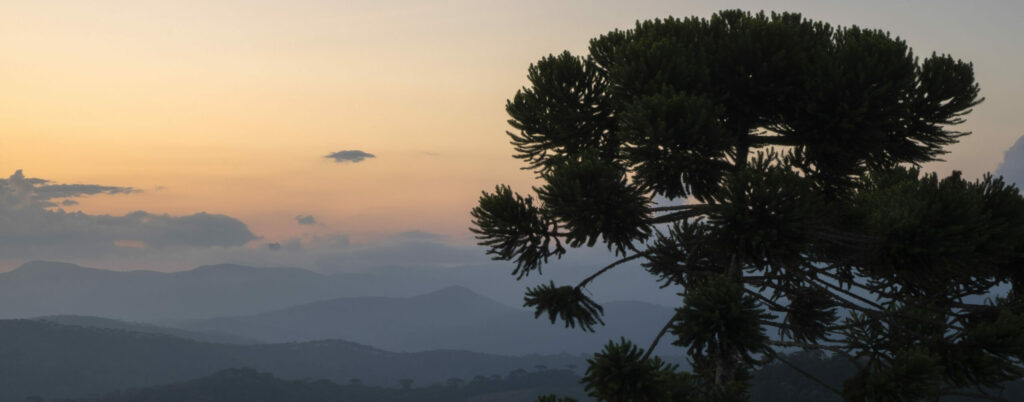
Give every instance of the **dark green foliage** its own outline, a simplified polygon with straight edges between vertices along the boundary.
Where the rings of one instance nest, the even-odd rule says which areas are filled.
[[[780,331],[780,337],[792,339],[797,342],[816,343],[823,340],[827,334],[827,328],[838,319],[837,309],[830,295],[822,289],[809,287],[794,289],[786,293],[789,303],[785,312],[783,326]]]
[[[624,150],[626,157],[634,163],[637,184],[643,188],[651,190],[672,198],[682,197],[688,194],[706,195],[717,186],[729,165],[721,160],[732,139],[719,123],[720,109],[706,98],[687,94],[666,92],[641,97],[625,108],[622,119],[622,129],[627,145]]]
[[[863,191],[853,198],[853,211],[864,226],[860,230],[878,237],[883,246],[878,248],[869,264],[865,264],[871,275],[886,281],[885,287],[899,286],[940,290],[949,284],[967,288],[957,290],[972,293],[987,289],[1003,281],[1012,281],[1020,272],[1016,263],[1024,256],[1021,240],[1024,236],[1024,201],[1014,186],[1005,184],[1001,179],[988,176],[979,181],[967,182],[957,174],[941,180],[934,174],[922,175],[916,170],[894,169],[869,176]]]
[[[711,356],[717,356],[723,353],[737,357],[748,362],[754,362],[753,356],[763,352],[768,347],[765,343],[768,339],[760,321],[769,317],[753,297],[745,293],[741,285],[716,275],[699,286],[690,290],[685,294],[682,307],[677,309],[670,331],[677,338],[672,344],[688,348],[688,352],[696,365],[710,364],[705,361]]]
[[[991,310],[997,316],[993,319],[983,319],[976,325],[970,325],[963,341],[941,352],[944,356],[943,360],[947,365],[945,374],[951,384],[962,387],[967,387],[977,384],[988,387],[996,387],[999,383],[1015,380],[1024,376],[1024,369],[1011,361],[1001,358],[1001,356],[1024,356],[1024,332],[1019,330],[1024,324],[1024,318],[1021,314],[1013,312],[1004,305],[1000,307],[993,306]]]
[[[862,371],[853,378],[844,382],[843,393],[844,399],[848,401],[908,401],[931,400],[937,398],[940,394],[940,387],[943,375],[943,368],[941,359],[933,353],[923,348],[914,348],[895,355],[891,361],[874,371]],[[876,362],[872,361],[869,366]]]
[[[548,56],[530,66],[528,76],[532,87],[523,89],[505,106],[510,116],[509,124],[518,130],[520,134],[508,133],[518,153],[516,157],[525,160],[530,168],[546,171],[566,156],[592,153],[607,161],[616,161],[619,144],[611,132],[616,125],[611,103],[607,96],[608,84],[602,75],[599,67],[590,60],[574,56],[567,51],[557,56]]]
[[[582,381],[589,395],[603,401],[625,402],[642,401],[688,401],[696,392],[689,380],[689,375],[676,372],[677,366],[668,364],[657,357],[645,358],[644,351],[623,338],[618,342],[609,342],[604,349],[588,361],[590,365]]]
[[[825,402],[842,401],[841,397],[832,393],[825,388],[780,361],[776,361],[765,366],[757,372],[751,382],[751,401],[758,402]],[[858,371],[857,366],[843,357],[826,355],[820,352],[800,352],[779,357],[804,371],[811,373],[831,387],[842,387],[843,382],[853,378]],[[1012,401],[1024,400],[1024,381],[1003,384],[1006,388],[983,388],[985,393]],[[943,396],[940,400],[944,402],[963,402],[984,400],[977,397],[979,390],[972,387],[967,387],[956,390],[950,390],[952,396]],[[873,401],[899,400],[896,398],[906,398],[905,391],[897,387],[892,394],[876,395],[876,399],[867,399]]]
[[[648,213],[648,201],[641,190],[630,185],[626,179],[624,170],[589,154],[575,163],[560,163],[541,176],[547,183],[535,191],[545,207],[545,212],[559,222],[564,229],[566,242],[573,247],[587,246],[591,247],[600,239],[618,253],[624,253],[632,247],[632,243],[645,239],[651,232],[644,218]]]
[[[535,309],[535,318],[546,313],[553,324],[558,319],[563,320],[567,328],[579,325],[581,329],[592,332],[595,324],[605,324],[601,318],[603,308],[583,293],[582,288],[567,286],[556,287],[552,281],[548,284],[543,284],[527,289],[524,307],[531,307]]]
[[[667,233],[658,233],[653,243],[647,250],[645,268],[664,282],[664,286],[682,284],[688,287],[692,286],[710,274],[720,273],[720,267],[728,265],[728,261],[723,260],[723,256],[715,252],[715,248],[712,227],[704,222],[700,217],[696,219],[673,222],[669,227]]]
[[[471,231],[487,238],[480,243],[489,247],[488,254],[494,254],[494,259],[509,260],[514,259],[518,264],[514,272],[520,279],[534,270],[539,270],[542,263],[547,262],[549,257],[562,255],[565,251],[557,237],[553,237],[549,230],[552,222],[546,222],[540,215],[539,208],[533,205],[533,198],[529,196],[524,198],[512,192],[510,187],[497,186],[494,194],[484,193],[480,200],[479,206],[474,208],[472,213],[476,227]]]
[[[709,215],[709,223],[714,227],[719,249],[731,249],[737,259],[766,269],[798,266],[804,259],[804,255],[812,238],[812,231],[818,224],[824,204],[818,195],[812,191],[813,181],[800,176],[780,161],[776,153],[758,154],[747,166],[725,176],[724,182],[711,205],[716,206]]]
[[[747,400],[748,365],[756,364],[755,356],[770,350],[766,344],[768,340],[760,320],[773,318],[764,312],[753,297],[744,293],[741,285],[720,276],[714,276],[688,291],[684,296],[683,307],[678,308],[669,330],[676,338],[671,344],[687,348],[700,387],[708,391],[705,400],[718,401],[740,401]]]
[[[904,41],[880,30],[832,26],[791,13],[771,14],[727,10],[709,17],[644,21],[590,40],[589,54],[548,56],[530,68],[529,82],[506,107],[517,133],[509,133],[517,153],[544,183],[536,188],[539,204],[517,196],[485,195],[473,213],[476,237],[498,258],[518,262],[516,273],[539,268],[549,255],[562,255],[559,240],[573,247],[603,243],[622,257],[574,286],[531,288],[527,303],[570,326],[600,323],[600,310],[581,290],[596,277],[617,265],[637,260],[665,287],[677,287],[686,295],[673,322],[666,326],[677,345],[688,348],[695,373],[682,383],[700,386],[699,398],[716,401],[748,399],[749,374],[778,356],[780,347],[826,350],[858,363],[856,377],[829,390],[850,400],[911,400],[934,397],[970,386],[992,387],[1024,376],[1024,349],[1020,348],[1024,309],[1018,296],[1024,277],[1024,200],[1016,188],[990,176],[976,181],[919,173],[921,163],[936,160],[965,133],[953,129],[981,101],[971,65],[942,54],[918,59]],[[627,384],[653,384],[661,375],[624,346],[596,357],[591,366],[631,368],[621,388],[596,388],[602,400],[649,400],[653,397]],[[1014,286],[1006,298],[987,306],[976,302],[999,287]],[[523,221],[491,219],[495,216],[522,217]],[[664,198],[685,201],[657,207]]]

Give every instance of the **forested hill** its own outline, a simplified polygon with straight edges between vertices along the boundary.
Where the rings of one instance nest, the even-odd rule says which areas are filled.
[[[535,319],[533,312],[525,309],[509,307],[463,287],[451,286],[437,291],[413,297],[347,297],[315,302],[249,316],[239,316],[180,323],[178,327],[196,332],[228,334],[271,342],[290,342],[323,339],[345,339],[387,350],[400,351],[420,351],[440,349],[454,349],[508,355],[579,353],[591,354],[599,351],[608,340],[624,337],[638,343],[648,343],[656,334],[656,330],[675,314],[673,309],[644,302],[609,302],[604,305],[606,326],[599,327],[591,333],[556,325],[545,319]],[[668,346],[658,351],[681,354],[683,350]]]
[[[397,383],[390,387],[370,386],[354,380],[343,383],[315,379],[286,380],[251,369],[229,369],[199,379],[145,388],[112,392],[100,396],[60,402],[275,402],[283,401],[324,402],[344,401],[355,402],[534,402],[538,395],[552,394],[571,397],[581,402],[589,401],[577,375],[570,370],[540,367],[529,370],[515,370],[505,375],[477,376],[470,379],[453,378],[431,384],[406,383],[404,388]],[[777,362],[757,371],[751,384],[751,402],[841,402],[841,398],[831,391],[781,363]],[[842,360],[809,353],[786,356],[787,361],[816,376],[833,388],[840,388],[844,379],[853,373],[852,365]],[[1007,400],[1024,400],[1024,383],[1015,383],[1007,386],[1001,393]],[[963,402],[977,400],[969,397],[943,397],[944,402]],[[1000,391],[994,390],[992,394],[999,395]]]
[[[434,400],[494,402],[531,400],[542,391],[578,397],[582,391],[577,377],[586,365],[583,358],[570,355],[510,357],[449,350],[414,353],[395,353],[345,341],[326,341],[282,344],[236,345],[207,343],[165,335],[112,329],[79,327],[31,320],[0,320],[0,402],[22,402],[33,395],[48,401],[72,398],[91,400],[102,397],[104,402],[145,401],[261,401],[255,395],[276,395],[274,401],[295,400],[315,402],[319,400],[430,401]],[[827,389],[778,361],[755,373],[751,389],[753,402],[823,402],[840,400]],[[854,371],[848,361],[804,353],[787,357],[788,361],[819,377],[835,389]],[[1010,400],[1024,400],[1024,384],[1013,383],[1002,393]],[[403,380],[410,390],[399,390]],[[971,399],[943,398],[945,402]]]
[[[33,320],[49,322],[62,325],[120,330],[143,333],[167,335],[182,338],[211,343],[234,344],[249,344],[266,343],[242,336],[203,331],[191,331],[143,323],[117,320],[99,317],[74,315],[56,315],[35,318]]]
[[[173,384],[142,389],[110,393],[98,399],[91,398],[74,402],[272,402],[292,401],[313,402],[500,402],[534,402],[539,395],[556,394],[573,397],[581,401],[588,400],[578,382],[578,377],[570,371],[549,369],[532,371],[518,370],[503,376],[477,376],[468,380],[454,378],[430,385],[418,386],[410,384],[409,388],[369,386],[356,382],[341,384],[325,380],[285,380],[250,369],[230,369],[199,379]]]
[[[0,402],[23,402],[27,396],[36,395],[49,399],[98,395],[114,390],[166,384],[203,377],[224,369],[247,367],[270,373],[285,379],[317,378],[345,383],[355,378],[368,385],[395,385],[399,379],[408,378],[419,384],[443,382],[450,378],[472,378],[478,375],[488,376],[541,366],[553,368],[585,367],[585,360],[579,356],[561,355],[513,357],[447,350],[412,353],[395,353],[340,340],[280,344],[234,345],[207,343],[165,335],[99,328],[90,328],[27,320],[0,320]]]

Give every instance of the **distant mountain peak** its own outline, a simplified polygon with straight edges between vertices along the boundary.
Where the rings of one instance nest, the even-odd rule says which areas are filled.
[[[487,298],[466,287],[459,285],[451,285],[432,292],[413,297],[416,298],[450,297],[473,298]]]
[[[321,274],[306,269],[294,267],[267,267],[251,266],[236,264],[215,264],[213,265],[206,265],[200,266],[188,271],[183,271],[180,273],[205,274],[229,274],[244,273],[248,274],[255,273],[273,273],[271,272],[283,273],[287,272],[289,273],[320,276]]]
[[[495,308],[512,309],[510,307],[461,285],[451,285],[435,291],[410,298],[410,300],[425,303],[440,303],[444,304],[475,305],[479,307],[488,306]]]
[[[258,267],[254,267],[246,266],[238,264],[223,264],[215,264],[198,266],[190,271],[197,272],[229,271],[244,270],[258,270],[263,268]]]
[[[17,270],[28,269],[26,270],[37,269],[56,269],[60,268],[67,269],[81,269],[86,268],[75,264],[63,262],[50,261],[38,260],[34,260],[23,264],[16,269]]]
[[[9,272],[21,274],[37,272],[50,272],[54,273],[61,272],[88,272],[105,271],[100,269],[80,266],[75,264],[62,262],[44,261],[37,260],[25,263]]]

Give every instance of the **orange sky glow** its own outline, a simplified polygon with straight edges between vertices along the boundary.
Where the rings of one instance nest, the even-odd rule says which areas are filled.
[[[527,65],[544,55],[566,49],[582,53],[590,38],[615,28],[628,28],[635,20],[667,16],[706,16],[723,7],[800,11],[812,19],[886,29],[906,39],[919,55],[944,52],[974,62],[986,101],[968,119],[975,134],[952,148],[947,162],[928,166],[941,172],[959,168],[973,178],[996,168],[1004,152],[1024,131],[1024,55],[1017,40],[1024,36],[1024,11],[1013,2],[943,3],[921,9],[926,3],[777,1],[773,2],[599,1],[554,2],[440,1],[84,1],[33,0],[0,2],[0,177],[22,168],[26,175],[60,182],[128,186],[141,190],[132,194],[83,197],[71,210],[120,215],[137,210],[178,215],[204,211],[237,217],[265,242],[318,234],[345,233],[357,241],[415,229],[443,234],[461,243],[470,241],[468,212],[482,191],[502,182],[527,191],[533,176],[520,170],[505,135],[504,101],[525,83]],[[338,163],[324,157],[330,152],[352,149],[377,155],[360,163]],[[315,215],[318,225],[296,225],[298,214]]]

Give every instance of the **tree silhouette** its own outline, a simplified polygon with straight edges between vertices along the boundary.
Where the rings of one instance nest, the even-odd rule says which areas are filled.
[[[520,195],[504,184],[484,194],[472,212],[475,234],[495,259],[515,262],[514,275],[521,279],[573,248],[604,245],[619,258],[574,285],[545,284],[527,289],[524,302],[540,316],[589,331],[602,323],[602,309],[583,288],[611,269],[637,261],[664,286],[682,289],[681,306],[644,351],[624,340],[610,344],[591,360],[585,381],[591,394],[603,400],[747,400],[750,371],[780,357],[783,347],[826,351],[847,357],[859,370],[835,392],[850,401],[931,399],[964,387],[991,386],[1023,376],[1024,320],[1019,292],[1024,272],[1016,268],[1024,259],[1024,202],[1016,188],[992,176],[969,182],[956,173],[944,179],[918,171],[919,164],[936,160],[966,132],[952,130],[980,100],[971,65],[942,54],[918,59],[904,41],[878,30],[833,26],[790,13],[754,14],[732,10],[711,17],[646,21],[593,39],[585,57],[565,53],[544,57],[528,69],[529,84],[506,103],[515,155],[542,180],[534,195]],[[694,374],[685,374],[649,355],[665,334],[688,352]],[[976,302],[1007,283],[1013,290],[984,302]]]
[[[451,388],[458,388],[462,387],[465,383],[463,379],[455,377],[446,380],[446,386],[447,386]]]

